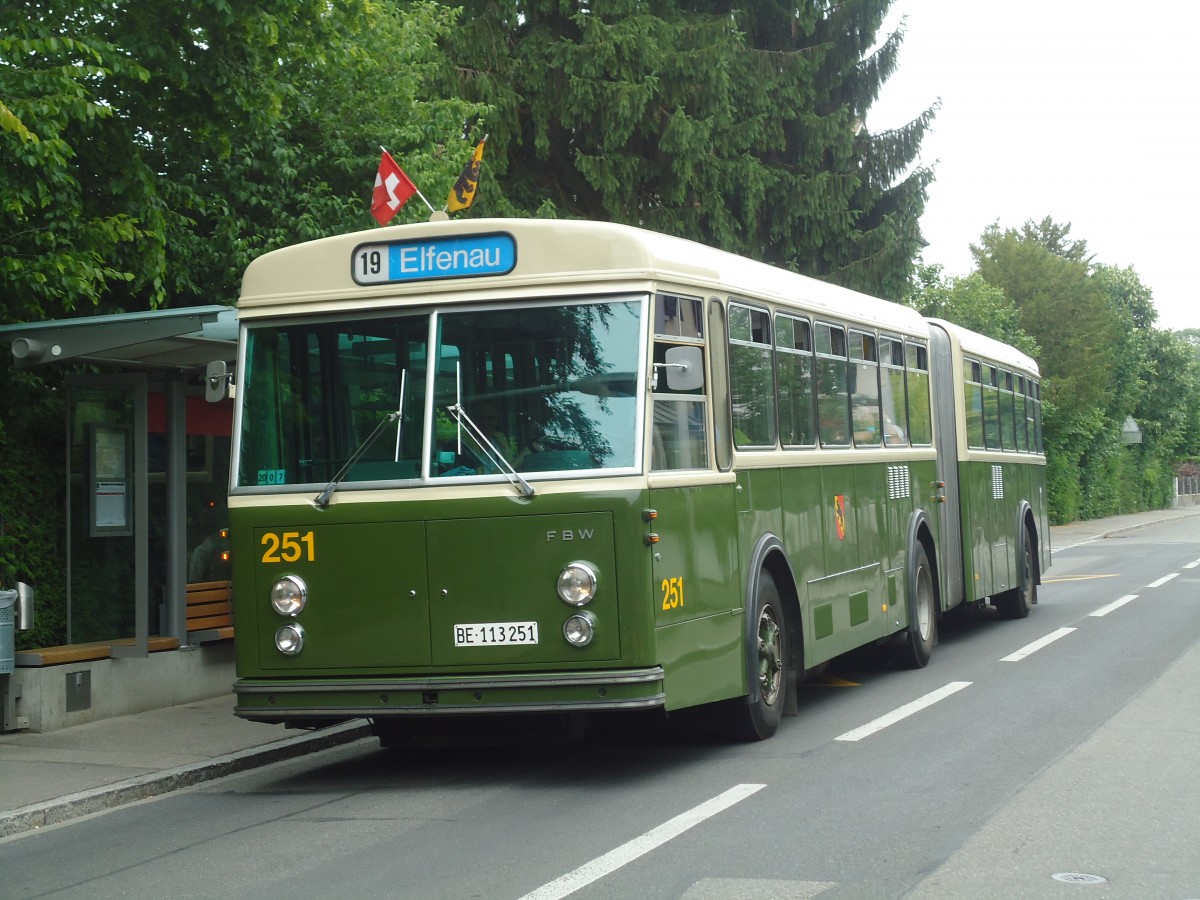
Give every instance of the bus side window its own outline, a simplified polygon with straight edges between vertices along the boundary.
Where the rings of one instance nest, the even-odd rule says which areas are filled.
[[[707,381],[702,371],[698,380],[693,375],[680,378],[674,368],[678,363],[667,359],[672,348],[691,347],[702,367],[704,330],[703,307],[701,300],[660,294],[654,298],[656,340],[653,350],[654,377],[650,464],[652,470],[700,469],[709,467],[707,432]]]
[[[1014,386],[1012,373],[1007,371],[1000,371],[1000,380],[1001,443],[1004,450],[1017,450],[1014,424],[1015,420]]]
[[[775,393],[770,317],[768,311],[732,303],[729,307],[729,366],[735,447],[776,447]]]
[[[816,386],[819,431],[821,444],[829,446],[846,446],[850,445],[851,423],[849,400],[849,367],[845,329],[840,326],[818,323],[816,330],[817,373]]]
[[[887,446],[905,446],[908,442],[906,416],[904,359],[903,344],[897,339],[883,337],[880,342],[881,382],[881,404],[883,413],[884,441]]]
[[[807,320],[781,314],[776,317],[776,377],[778,385],[778,402],[781,442],[785,447],[813,447],[816,439],[813,381],[813,348],[811,326]]]
[[[875,335],[851,330],[849,347],[851,362],[850,374],[852,379],[851,402],[854,441],[857,446],[880,446],[882,433],[880,403],[879,371]]]
[[[667,372],[672,363],[667,361],[668,351],[680,345],[661,340],[654,343],[653,363],[657,374],[653,396],[653,418],[651,440],[651,470],[694,469],[708,467],[707,443],[707,417],[705,385],[681,391],[672,388]],[[699,354],[700,348],[694,347]]]
[[[1025,376],[1016,376],[1016,387],[1012,398],[1016,408],[1015,416],[1016,420],[1016,448],[1024,454],[1030,450],[1030,433],[1028,433],[1028,416],[1025,411]]]
[[[984,416],[984,442],[986,449],[1001,450],[1000,421],[1000,392],[998,372],[997,368],[992,365],[984,364],[983,369]]]
[[[967,435],[968,447],[981,450],[984,446],[984,409],[982,379],[982,366],[977,360],[964,359],[964,398],[967,420]]]
[[[932,422],[928,349],[924,344],[906,343],[906,380],[908,408],[908,436],[913,446],[927,446],[932,444]]]

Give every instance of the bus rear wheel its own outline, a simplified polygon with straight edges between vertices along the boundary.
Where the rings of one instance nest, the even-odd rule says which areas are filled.
[[[741,740],[756,741],[771,737],[776,731],[782,715],[787,689],[786,666],[788,646],[784,609],[776,583],[770,573],[763,569],[759,576],[751,622],[755,623],[753,634],[748,636],[747,652],[752,663],[753,676],[747,697],[730,701],[728,707],[732,734]]]
[[[1021,547],[1017,562],[1020,568],[1018,586],[993,598],[993,603],[1002,619],[1022,619],[1028,616],[1032,607],[1037,601],[1037,588],[1034,570],[1033,541],[1029,531],[1026,527],[1022,532]]]
[[[911,564],[908,586],[909,626],[900,636],[901,640],[894,650],[892,661],[897,667],[915,669],[925,667],[930,660],[937,640],[936,597],[931,566],[923,545],[918,545]]]

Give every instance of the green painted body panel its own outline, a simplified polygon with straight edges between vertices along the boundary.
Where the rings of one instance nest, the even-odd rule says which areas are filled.
[[[255,566],[252,583],[260,603],[247,603],[248,598],[239,593],[234,609],[240,672],[298,673],[353,668],[364,670],[428,667],[431,660],[425,526],[420,522],[330,523],[324,515],[320,524],[305,522],[244,529],[253,539],[245,545],[236,538],[243,529],[240,515],[233,515],[234,559],[263,556],[274,535],[311,533],[315,558]],[[285,573],[301,577],[308,587],[309,603],[297,620],[308,633],[307,645],[299,658],[286,658],[275,649],[273,639],[276,629],[290,620],[271,609],[269,599],[272,584]],[[253,643],[244,639],[253,634]]]
[[[936,517],[930,514],[930,483],[934,481],[935,464],[931,459],[900,462],[783,469],[780,473],[783,499],[784,542],[800,595],[804,645],[804,665],[809,668],[862,645],[884,637],[908,626],[903,585],[909,523],[917,509],[925,509],[932,529],[936,531]],[[889,469],[896,469],[893,480],[905,487],[893,498],[889,492]],[[839,515],[844,517],[840,536]]]
[[[1037,463],[996,463],[975,461],[959,462],[959,474],[962,498],[961,521],[963,540],[963,570],[967,602],[981,600],[1018,586],[1019,574],[1016,557],[1019,550],[1020,526],[1018,515],[1022,500],[1027,501],[1033,513],[1039,542],[1038,553],[1044,569],[1049,566],[1050,554],[1044,484],[1045,468]]]
[[[599,666],[654,666],[649,552],[642,541],[645,493],[637,491],[616,494],[597,492],[542,494],[529,503],[512,498],[365,503],[335,502],[326,511],[304,506],[234,508],[230,511],[234,566],[238,673],[240,677],[348,675],[395,675],[435,672],[496,672]],[[596,639],[586,648],[570,647],[561,635],[562,624],[575,610],[557,598],[557,575],[567,563],[580,560],[592,563],[600,575],[596,598],[586,607],[597,617]],[[309,604],[296,619],[306,630],[305,649],[297,657],[287,658],[273,648],[274,630],[289,620],[270,608],[270,586],[283,574],[297,574],[309,584]],[[540,641],[532,646],[454,647],[454,624],[537,621]],[[265,535],[306,534],[311,531],[314,560],[264,562]]]
[[[621,660],[621,638],[612,513],[599,512],[430,521],[426,526],[429,540],[428,567],[432,596],[429,613],[434,667],[491,666],[504,663],[574,665]],[[596,597],[586,606],[597,618],[596,637],[586,648],[570,646],[561,635],[562,623],[577,610],[562,603],[556,592],[556,577],[566,562],[587,561],[600,576]],[[453,640],[455,624],[513,622],[528,620],[539,622],[540,641],[534,646],[456,648]]]
[[[652,547],[653,563],[654,610],[659,657],[665,668],[668,710],[745,694],[743,655],[744,603],[736,537],[733,530],[735,487],[730,483],[652,488],[650,498],[658,517],[646,527],[658,535],[660,541]],[[674,578],[682,583],[682,603],[672,590]]]
[[[671,710],[743,695],[747,691],[743,653],[744,609],[735,609],[727,612],[658,628],[656,635],[662,658],[671,661],[665,668],[666,709]]]

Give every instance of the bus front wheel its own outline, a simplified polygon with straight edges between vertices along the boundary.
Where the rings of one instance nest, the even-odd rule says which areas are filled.
[[[909,624],[894,652],[893,661],[897,667],[915,669],[925,667],[930,660],[937,640],[936,599],[932,571],[925,548],[918,543],[911,566],[908,585]]]
[[[772,576],[765,569],[760,572],[751,622],[755,623],[753,632],[749,634],[746,651],[749,655],[753,674],[747,697],[730,701],[728,706],[733,734],[740,739],[750,741],[764,740],[775,733],[782,715],[787,689],[786,666],[788,646],[784,609],[777,586]]]

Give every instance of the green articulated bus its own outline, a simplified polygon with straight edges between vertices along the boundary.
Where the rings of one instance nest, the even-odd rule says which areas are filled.
[[[230,498],[238,716],[306,728],[366,716],[385,743],[400,740],[422,719],[534,713],[552,720],[611,710],[709,708],[731,732],[750,740],[772,735],[801,678],[852,649],[873,645],[901,666],[920,667],[930,661],[940,617],[955,606],[992,602],[1006,617],[1027,615],[1049,555],[1037,364],[1008,346],[894,304],[680,239],[621,225],[576,221],[479,219],[400,226],[328,238],[267,253],[247,267],[239,303],[240,337]]]

